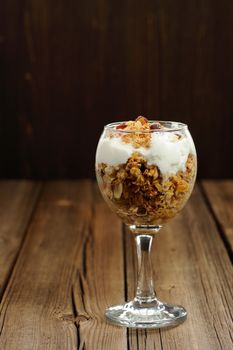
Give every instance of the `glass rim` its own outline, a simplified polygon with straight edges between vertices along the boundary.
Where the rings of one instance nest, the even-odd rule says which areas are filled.
[[[122,121],[109,123],[104,126],[104,130],[110,130],[114,132],[126,134],[135,133],[142,134],[140,133],[145,134],[157,132],[163,133],[164,132],[174,132],[181,131],[187,129],[188,129],[188,125],[184,123],[180,122],[173,121],[157,120],[149,120],[147,121],[151,124],[158,123],[165,126],[165,129],[161,129],[141,130],[129,130],[119,129],[115,129],[115,127],[121,124],[127,123],[127,121]],[[169,123],[172,127],[171,128],[167,127],[164,125]]]

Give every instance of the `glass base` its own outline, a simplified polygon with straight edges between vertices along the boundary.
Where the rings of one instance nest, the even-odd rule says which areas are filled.
[[[173,305],[156,301],[156,303],[149,303],[148,305],[145,303],[141,304],[134,301],[132,301],[125,304],[120,305],[116,305],[106,309],[105,314],[108,320],[117,325],[132,328],[159,328],[173,326],[177,325],[183,322],[187,317],[187,311],[181,306],[177,305]]]

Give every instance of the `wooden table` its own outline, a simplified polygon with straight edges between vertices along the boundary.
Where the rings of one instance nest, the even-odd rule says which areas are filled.
[[[133,237],[123,229],[120,220],[106,207],[93,181],[65,181],[41,183],[22,181],[0,182],[0,279],[1,285],[0,350],[53,349],[124,350],[128,349],[211,350],[219,349],[226,350],[233,349],[232,332],[233,287],[231,262],[233,242],[233,181],[204,181],[197,186],[189,202],[181,214],[170,223],[155,237],[153,251],[153,260],[157,294],[161,300],[182,304],[187,308],[189,315],[184,324],[174,328],[150,331],[144,330],[130,330],[112,325],[106,322],[103,315],[105,307],[133,297],[136,259],[134,253]]]

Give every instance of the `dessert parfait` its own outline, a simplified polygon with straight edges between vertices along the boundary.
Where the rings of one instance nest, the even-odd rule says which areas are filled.
[[[195,181],[197,164],[195,147],[193,141],[186,125],[181,123],[150,121],[140,115],[135,121],[128,121],[120,123],[113,123],[106,126],[98,144],[96,156],[96,173],[99,186],[103,195],[110,206],[122,219],[126,224],[143,225],[161,225],[176,215],[184,206],[192,191]]]

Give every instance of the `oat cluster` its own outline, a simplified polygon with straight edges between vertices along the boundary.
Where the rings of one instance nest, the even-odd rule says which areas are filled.
[[[97,176],[103,193],[109,204],[126,223],[131,224],[139,224],[152,225],[161,224],[173,217],[182,209],[192,189],[195,178],[196,160],[194,156],[189,154],[186,164],[186,171],[178,171],[176,174],[164,177],[156,165],[149,165],[140,153],[135,151],[125,164],[114,166],[110,166],[103,163],[98,165],[97,172]]]
[[[117,126],[118,131],[119,130],[123,130],[124,132],[123,134],[119,134],[119,135],[124,143],[128,144],[130,143],[134,148],[145,147],[143,148],[148,148],[150,147],[151,137],[151,132],[156,129],[160,129],[163,128],[161,124],[160,123],[156,123],[152,124],[148,121],[148,119],[142,116],[140,116],[134,121],[129,121],[125,123],[123,123]],[[116,136],[115,134],[114,137]]]

